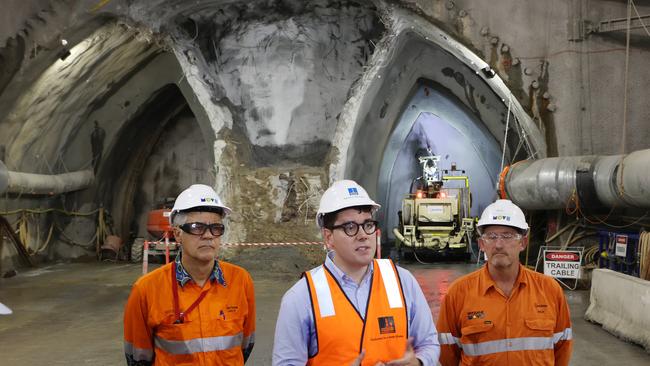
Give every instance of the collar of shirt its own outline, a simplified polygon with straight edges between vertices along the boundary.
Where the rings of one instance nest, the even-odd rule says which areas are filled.
[[[184,268],[181,260],[182,254],[179,250],[178,256],[177,254],[175,261],[176,265],[176,279],[181,287],[182,287],[188,282],[192,279],[190,275]],[[223,272],[219,265],[219,261],[215,259],[213,270],[209,278],[212,283],[216,281],[223,286],[226,287],[226,282],[224,277]]]
[[[356,286],[356,282],[338,267],[336,265],[333,260],[335,256],[335,251],[331,251],[327,253],[325,263],[325,267],[330,270],[336,280],[340,283],[354,283]],[[369,281],[373,272],[374,261],[370,263],[362,281],[362,283]]]
[[[489,272],[488,268],[488,264],[486,263],[481,270],[480,275],[480,279],[479,283],[481,294],[485,295],[490,288],[496,288],[496,282],[492,278]],[[525,272],[526,268],[521,264],[519,264],[519,271],[518,276],[512,288],[516,288],[522,285],[527,285],[528,281],[528,277]]]

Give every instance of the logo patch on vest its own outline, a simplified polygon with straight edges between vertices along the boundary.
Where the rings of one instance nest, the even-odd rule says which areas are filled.
[[[484,317],[484,311],[476,311],[472,312],[468,312],[467,315],[468,320],[479,319],[485,318]]]
[[[394,318],[392,316],[389,316],[385,317],[378,317],[380,334],[385,334],[396,333]]]

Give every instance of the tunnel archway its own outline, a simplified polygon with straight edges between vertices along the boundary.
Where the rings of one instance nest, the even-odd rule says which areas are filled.
[[[476,216],[495,198],[494,189],[494,178],[499,172],[501,155],[500,148],[496,139],[492,136],[479,119],[460,103],[458,99],[435,83],[422,80],[417,83],[410,99],[390,137],[382,158],[379,179],[377,198],[382,205],[382,209],[378,214],[378,219],[389,238],[393,238],[392,229],[398,225],[397,213],[401,208],[402,199],[410,191],[412,180],[421,175],[422,171],[415,155],[421,149],[430,149],[432,153],[441,157],[439,168],[449,170],[453,163],[468,176],[473,199],[469,215]],[[447,182],[449,188],[461,182]]]
[[[468,120],[464,136],[481,135],[480,141],[490,146],[487,150],[490,156],[500,155],[505,146],[504,165],[527,158],[540,158],[546,156],[546,144],[542,134],[506,85],[484,60],[445,32],[420,19],[406,17],[393,24],[388,36],[384,41],[386,50],[375,54],[362,81],[351,96],[342,113],[333,145],[333,156],[329,174],[332,180],[346,178],[357,180],[384,208],[380,211],[379,216],[385,231],[391,232],[391,222],[386,219],[396,220],[397,210],[392,200],[401,200],[401,195],[395,198],[389,190],[392,165],[398,153],[415,119],[402,118],[412,105],[412,100],[423,80],[436,87],[431,89],[439,93],[437,102],[448,106],[445,113],[452,114],[441,119],[447,123]],[[499,167],[491,163],[484,170],[493,175],[489,186],[493,187]],[[469,148],[475,149],[475,142],[465,140]],[[481,203],[477,203],[475,215],[481,208]],[[444,111],[436,106],[435,115]],[[489,196],[486,200],[494,198],[494,189]],[[451,113],[452,109],[464,113]]]
[[[97,198],[111,213],[114,232],[124,240],[146,233],[146,213],[161,200],[170,197],[175,197],[185,186],[195,182],[210,182],[214,180],[214,156],[208,148],[211,137],[204,137],[190,108],[180,89],[174,84],[168,84],[152,94],[150,98],[142,105],[139,112],[118,131],[113,145],[97,177],[98,184]]]

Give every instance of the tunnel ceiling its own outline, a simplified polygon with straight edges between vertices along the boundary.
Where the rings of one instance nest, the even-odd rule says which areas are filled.
[[[69,54],[63,57],[62,47],[56,52],[51,52],[45,57],[52,63],[45,66],[35,80],[24,80],[17,76],[8,84],[7,89],[22,90],[22,94],[15,97],[3,94],[2,99],[13,99],[12,105],[2,111],[7,111],[3,124],[3,132],[0,143],[5,145],[7,150],[6,163],[11,168],[35,172],[47,171],[42,161],[47,159],[51,165],[57,163],[64,153],[63,148],[70,143],[69,138],[74,135],[91,114],[96,110],[131,77],[162,51],[152,43],[144,41],[137,30],[113,21],[107,21],[77,44],[69,44]]]

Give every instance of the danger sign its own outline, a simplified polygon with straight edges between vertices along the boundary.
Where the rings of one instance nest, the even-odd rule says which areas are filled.
[[[626,235],[616,235],[615,255],[621,257],[626,257],[627,253],[628,236]]]
[[[557,278],[566,278],[579,279],[580,277],[581,251],[545,250],[544,251],[544,274]]]

